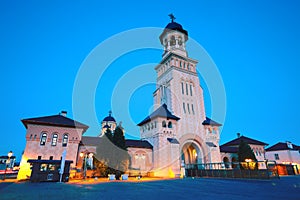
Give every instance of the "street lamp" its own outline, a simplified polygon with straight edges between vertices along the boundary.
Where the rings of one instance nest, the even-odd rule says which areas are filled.
[[[6,161],[4,174],[3,179],[4,181],[6,177],[7,166],[10,165],[10,158],[12,157],[13,153],[11,150],[9,153],[8,151],[8,159]]]
[[[86,152],[81,152],[80,155],[81,158],[83,158],[84,165],[84,169],[83,174],[85,180],[86,178],[87,164],[86,165],[87,161],[87,159],[88,155],[90,159],[91,158],[93,157],[93,153],[87,153],[89,152],[84,153]]]

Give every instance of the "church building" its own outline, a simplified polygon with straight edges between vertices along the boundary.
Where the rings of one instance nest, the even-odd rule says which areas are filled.
[[[175,17],[170,14],[171,20],[159,37],[160,42],[164,49],[160,63],[154,69],[157,75],[156,89],[153,94],[154,102],[154,112],[146,116],[139,124],[141,140],[126,139],[126,145],[130,158],[129,172],[135,170],[147,175],[162,177],[179,177],[181,173],[181,169],[187,164],[221,163],[221,156],[219,146],[220,135],[219,130],[220,124],[207,117],[205,111],[203,92],[196,69],[198,61],[189,57],[186,47],[186,43],[188,40],[188,32],[178,23],[174,21]],[[104,118],[101,124],[102,129],[93,136],[83,136],[84,132],[88,129],[87,125],[81,123],[67,117],[65,112],[58,115],[26,119],[22,120],[24,125],[27,130],[26,135],[26,146],[22,160],[19,176],[20,179],[30,176],[30,167],[26,160],[31,159],[50,159],[59,160],[64,150],[67,151],[66,159],[72,161],[71,168],[81,169],[83,161],[80,153],[84,152],[91,157],[97,152],[96,147],[100,144],[104,134],[108,128],[112,131],[116,130],[117,124],[110,111],[108,116]]]

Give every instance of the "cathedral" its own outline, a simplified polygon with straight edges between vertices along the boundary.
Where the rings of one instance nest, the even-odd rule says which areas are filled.
[[[186,43],[188,40],[188,31],[184,29],[180,24],[174,21],[175,17],[170,15],[171,21],[165,28],[159,37],[160,42],[164,49],[160,63],[155,68],[157,76],[156,89],[153,93],[154,103],[154,112],[147,116],[137,124],[140,129],[140,140],[126,139],[126,145],[130,159],[129,173],[137,169],[141,173],[159,177],[178,177],[182,174],[182,170],[186,164],[217,163],[222,162],[219,145],[220,136],[219,129],[221,125],[206,116],[204,102],[203,93],[197,73],[196,68],[198,61],[189,57],[186,47]],[[22,122],[27,130],[26,135],[26,146],[21,163],[21,169],[19,175],[20,179],[30,175],[30,167],[26,160],[30,159],[45,160],[59,160],[63,152],[66,151],[66,159],[71,161],[71,168],[81,169],[83,158],[79,156],[83,152],[88,152],[89,156],[96,152],[96,147],[101,141],[105,132],[108,128],[113,131],[118,126],[111,112],[102,120],[101,125],[102,128],[96,136],[82,136],[88,128],[88,126],[67,117],[65,112],[60,113],[62,114],[35,118],[23,119]]]

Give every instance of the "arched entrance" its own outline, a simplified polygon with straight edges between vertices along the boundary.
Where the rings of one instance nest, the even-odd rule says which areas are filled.
[[[229,159],[228,157],[224,157],[223,159],[224,165],[225,163],[225,168],[230,168]]]
[[[194,142],[187,142],[187,143],[183,145],[181,152],[181,160],[183,160],[185,164],[201,164],[202,162],[202,151],[200,149],[199,145]]]

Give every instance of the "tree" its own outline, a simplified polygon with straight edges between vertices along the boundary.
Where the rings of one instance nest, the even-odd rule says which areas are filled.
[[[114,132],[112,140],[115,145],[120,148],[124,150],[127,150],[125,142],[125,139],[123,131],[121,127],[119,126],[117,126]]]
[[[239,143],[238,154],[238,160],[241,164],[240,165],[241,169],[249,168],[249,163],[246,163],[246,166],[245,163],[246,161],[249,162],[248,160],[252,160],[251,161],[256,163],[257,161],[257,160],[253,151],[251,148],[245,141],[241,140],[240,145]],[[257,169],[257,164],[255,164],[255,166],[253,168]],[[243,163],[245,164],[242,164]]]
[[[112,132],[110,128],[107,128],[105,134],[106,137],[111,141],[112,141],[113,136]]]
[[[125,139],[122,128],[118,125],[113,134],[111,132],[108,128],[104,135],[101,139],[101,142],[98,144],[96,152],[97,156],[96,155],[97,163],[97,167],[98,171],[102,173],[105,176],[112,173],[117,175],[123,173],[128,169],[129,163],[129,155],[126,148]]]

